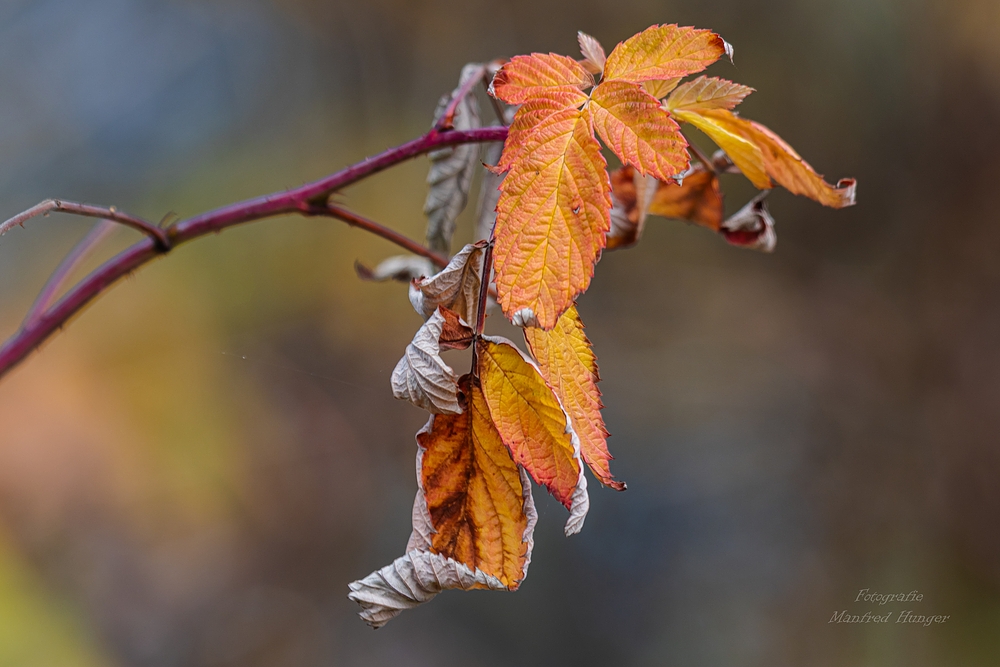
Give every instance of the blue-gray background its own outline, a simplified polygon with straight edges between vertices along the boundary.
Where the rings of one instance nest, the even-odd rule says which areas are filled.
[[[994,666],[1000,658],[1000,232],[995,193],[1000,164],[1000,8],[994,0],[717,0],[712,2],[295,0],[6,0],[0,4],[0,217],[54,196],[116,206],[154,220],[300,184],[425,131],[438,96],[452,87],[463,63],[540,50],[574,54],[577,28],[594,34],[608,47],[653,23],[676,22],[715,29],[736,46],[736,67],[720,62],[711,72],[758,88],[742,111],[776,130],[831,179],[856,176],[860,205],[838,213],[781,192],[771,198],[780,240],[774,256],[737,250],[701,229],[654,219],[639,247],[606,255],[580,308],[600,359],[615,472],[630,485],[623,495],[593,486],[592,511],[581,536],[563,538],[564,510],[543,495],[531,574],[517,594],[450,592],[373,633],[356,617],[345,586],[402,553],[413,491],[413,436],[425,416],[390,396],[387,376],[419,323],[400,286],[359,283],[352,260],[377,261],[396,249],[333,221],[290,218],[254,224],[184,247],[118,286],[0,384],[0,664],[18,666],[401,665]],[[11,334],[49,272],[91,223],[52,215],[0,241],[0,328]],[[426,161],[419,159],[345,192],[346,204],[419,239]],[[941,627],[829,625],[833,612],[873,609],[854,600],[860,590],[924,593],[923,602],[884,608],[951,616]],[[731,210],[750,197],[750,187],[734,175],[724,183]],[[136,237],[122,229],[95,262]]]

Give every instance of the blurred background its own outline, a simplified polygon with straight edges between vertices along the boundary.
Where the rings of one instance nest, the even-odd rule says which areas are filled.
[[[415,432],[426,416],[391,396],[387,377],[420,322],[399,284],[361,283],[351,265],[398,254],[394,246],[334,221],[291,218],[255,223],[184,246],[117,286],[0,383],[0,665],[17,667],[398,665],[975,666],[1000,662],[1000,226],[992,194],[1000,172],[1000,5],[994,0],[493,1],[467,0],[4,0],[0,5],[0,218],[51,196],[114,205],[154,221],[301,184],[426,131],[439,96],[453,87],[463,63],[540,50],[576,55],[576,30],[586,30],[610,47],[654,22],[714,28],[736,47],[736,66],[720,62],[709,71],[757,88],[741,111],[775,129],[829,179],[859,178],[858,207],[837,212],[780,191],[770,198],[779,240],[773,256],[735,249],[703,229],[654,218],[639,247],[606,254],[580,307],[600,360],[614,472],[630,486],[621,495],[592,483],[592,508],[582,535],[562,537],[563,509],[542,493],[531,574],[517,594],[448,592],[374,633],[358,619],[346,585],[400,556],[409,534]],[[93,222],[52,215],[0,240],[0,334],[11,335],[51,270]],[[427,160],[418,159],[344,192],[346,205],[421,239]],[[834,611],[950,614],[948,623],[931,627],[829,624]],[[861,590],[924,593],[923,602],[876,607],[854,601]],[[732,212],[753,194],[740,176],[723,182]],[[138,238],[118,230],[94,263]],[[466,214],[455,245],[472,235]]]

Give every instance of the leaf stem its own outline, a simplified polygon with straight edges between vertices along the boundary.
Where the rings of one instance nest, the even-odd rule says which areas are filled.
[[[68,292],[55,304],[25,324],[0,347],[0,378],[59,329],[75,314],[122,278],[181,243],[243,223],[284,214],[309,214],[315,205],[328,206],[326,201],[330,194],[392,166],[441,147],[460,144],[502,141],[507,137],[507,126],[494,126],[465,131],[442,131],[434,129],[422,136],[357,163],[317,181],[291,190],[271,194],[222,207],[178,222],[162,230],[166,242],[146,228],[147,222],[139,226],[151,236],[130,246],[103,264]],[[65,210],[66,202],[45,202],[3,223],[0,229],[6,230],[44,212],[43,207],[53,210]],[[112,210],[80,205],[73,213],[107,218],[132,227],[135,219]]]

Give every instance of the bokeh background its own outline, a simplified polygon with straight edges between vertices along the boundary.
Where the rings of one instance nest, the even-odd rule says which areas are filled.
[[[52,196],[110,204],[157,221],[303,183],[425,131],[439,95],[452,88],[463,63],[538,50],[574,54],[577,28],[595,34],[608,47],[652,23],[673,22],[715,29],[736,46],[736,66],[720,62],[710,71],[758,88],[741,109],[779,132],[829,178],[858,177],[859,206],[838,213],[782,192],[770,198],[780,240],[773,256],[744,251],[686,224],[653,219],[639,247],[606,255],[580,307],[600,359],[615,472],[630,485],[621,495],[592,484],[592,511],[581,536],[563,538],[564,510],[544,495],[531,574],[517,594],[448,592],[374,633],[357,618],[345,586],[401,554],[409,532],[415,433],[425,415],[390,396],[388,375],[419,323],[399,284],[360,283],[351,266],[398,253],[394,247],[334,221],[290,218],[252,224],[184,246],[116,287],[0,384],[0,665],[17,667],[401,665],[966,666],[1000,664],[1000,223],[995,196],[1000,170],[1000,10],[997,0],[715,0],[711,2],[556,0],[4,0],[0,5],[0,217]],[[52,215],[0,240],[0,333],[10,335],[59,259],[93,223]],[[345,192],[348,206],[420,239],[427,161],[420,158]],[[861,590],[924,593],[923,603],[882,608],[951,616],[935,627],[829,624],[833,612],[874,609],[854,600]],[[748,184],[733,175],[724,182],[731,211],[752,195]],[[95,261],[137,238],[121,229]]]

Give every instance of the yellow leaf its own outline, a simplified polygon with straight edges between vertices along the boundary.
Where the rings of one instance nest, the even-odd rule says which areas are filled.
[[[764,157],[759,146],[744,136],[739,123],[740,119],[730,111],[717,109],[713,110],[689,111],[678,109],[673,112],[674,117],[682,121],[690,123],[709,136],[719,147],[723,149],[733,162],[755,187],[762,190],[772,188],[773,184],[765,168]]]
[[[501,193],[497,206],[494,253],[498,301],[509,318],[535,319],[542,328],[552,328],[559,317],[588,286],[610,225],[610,185],[604,160],[589,121],[589,112],[567,108],[542,120],[530,134],[515,164],[500,186]]]
[[[661,108],[658,100],[647,93],[637,84],[613,80],[609,80],[598,85],[592,93],[589,106],[593,119],[594,126],[606,145],[625,163],[633,166],[642,174],[649,174],[663,181],[670,180],[687,168],[689,161],[686,142],[677,125],[667,112]]]
[[[459,380],[464,412],[458,415],[435,415],[417,437],[421,450],[418,460],[426,506],[434,532],[430,535],[430,550],[497,578],[512,590],[517,588],[525,573],[530,535],[525,505],[530,499],[530,489],[526,500],[520,472],[495,427],[478,382],[469,374]]]
[[[551,53],[547,54],[535,53],[527,56],[515,56],[498,71],[490,87],[491,93],[508,104],[522,104],[534,98],[577,92],[594,85],[593,77],[579,62],[566,56]]]
[[[609,462],[612,458],[605,443],[608,435],[602,416],[597,362],[576,307],[572,307],[565,312],[551,331],[530,327],[524,329],[524,335],[545,381],[555,390],[571,420],[574,430],[579,437],[582,457],[601,482],[619,491],[625,489],[625,484],[614,479],[610,471]]]
[[[619,79],[634,82],[671,79],[699,72],[726,53],[726,44],[722,38],[710,31],[678,26],[673,24],[651,27],[619,44],[608,57],[604,71],[604,80]]]
[[[482,390],[491,416],[498,432],[517,463],[523,466],[536,482],[546,487],[555,498],[571,511],[570,521],[579,520],[575,525],[567,524],[567,532],[576,532],[582,525],[582,520],[589,505],[579,452],[579,440],[575,437],[561,404],[536,367],[526,360],[521,352],[509,341],[484,337],[477,343],[478,369]]]
[[[828,207],[840,208],[855,205],[856,180],[852,179],[843,179],[834,186],[828,183],[782,139],[766,127],[758,123],[736,117],[743,135],[760,147],[768,174],[781,185],[794,194],[806,196]]]
[[[732,109],[743,101],[755,89],[720,78],[701,76],[694,80],[679,86],[665,101],[666,108],[672,112],[677,109],[689,110]]]
[[[649,80],[642,83],[644,89],[655,98],[659,99],[663,98],[676,88],[683,77],[676,77],[665,80]]]

